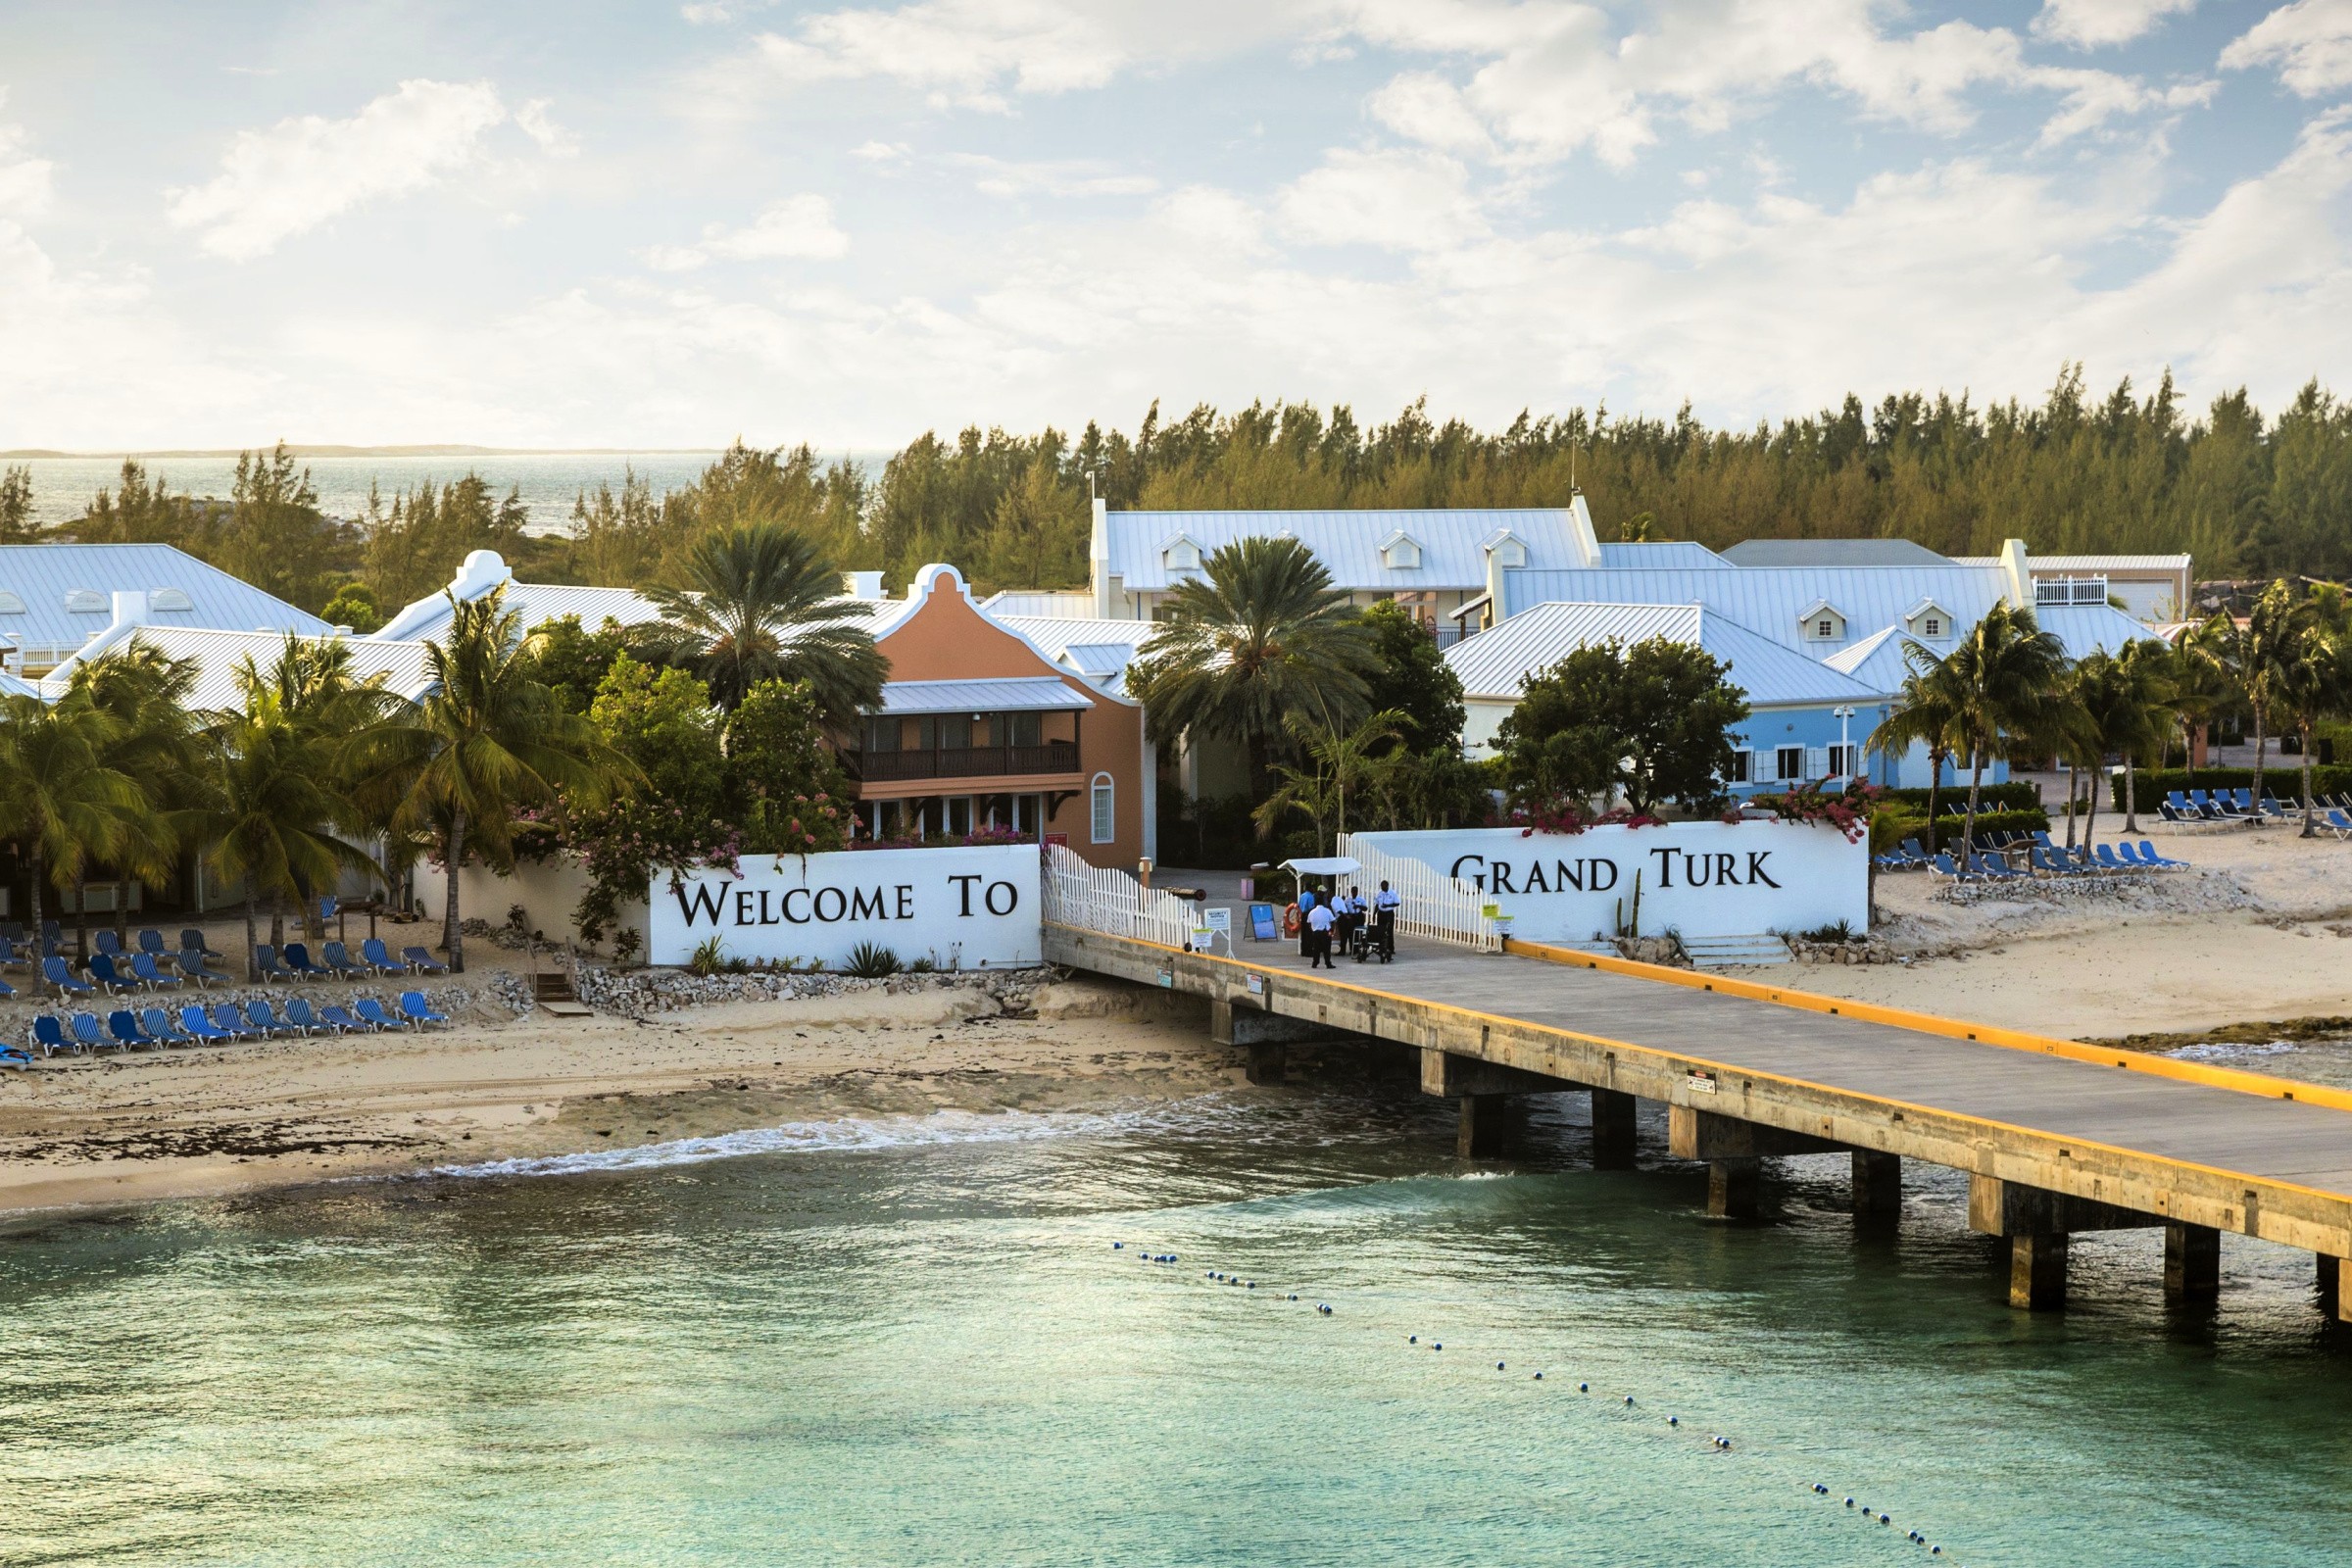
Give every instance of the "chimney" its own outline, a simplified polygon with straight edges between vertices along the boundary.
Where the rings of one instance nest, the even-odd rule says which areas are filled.
[[[1109,571],[1109,547],[1107,533],[1107,505],[1105,499],[1098,496],[1092,500],[1092,520],[1089,551],[1090,584],[1094,599],[1094,613],[1099,618],[1116,618],[1118,613],[1116,601],[1123,596],[1118,593]]]
[[[2034,608],[2035,598],[2025,541],[2013,538],[2004,541],[1998,560],[2005,578],[2005,595],[2012,607],[2030,611]]]
[[[844,591],[851,599],[867,602],[881,601],[884,597],[883,580],[885,573],[879,569],[843,572]]]

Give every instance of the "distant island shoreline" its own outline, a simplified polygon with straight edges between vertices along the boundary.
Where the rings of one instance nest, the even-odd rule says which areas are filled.
[[[718,455],[724,448],[689,448],[614,447],[576,449],[511,449],[459,444],[393,446],[301,445],[288,443],[285,450],[295,458],[357,458],[528,457],[692,456]],[[235,459],[251,448],[223,449],[165,449],[110,451],[69,451],[49,449],[0,450],[0,460],[187,459]]]

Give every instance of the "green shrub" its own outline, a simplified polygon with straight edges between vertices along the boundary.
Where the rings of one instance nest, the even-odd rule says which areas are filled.
[[[2136,773],[2135,788],[2138,809],[2152,814],[2169,791],[2252,788],[2253,771],[2246,767],[2199,767],[2192,775],[2181,769],[2142,769]],[[2301,763],[2299,758],[2265,769],[2264,788],[2282,802],[2301,798]],[[2317,796],[2333,797],[2352,792],[2352,764],[2315,765],[2312,786]],[[2123,808],[2125,779],[2119,774],[2111,779],[2114,809]]]
[[[853,949],[843,972],[860,978],[885,978],[901,972],[902,963],[895,952],[888,948],[872,942],[861,942]]]

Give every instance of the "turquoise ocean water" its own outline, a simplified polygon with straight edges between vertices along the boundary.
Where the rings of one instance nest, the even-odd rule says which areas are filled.
[[[2167,1312],[2152,1232],[2080,1241],[2075,1310],[2033,1318],[2005,1307],[1991,1245],[1965,1232],[1961,1184],[1918,1172],[1899,1231],[1857,1238],[1838,1160],[1786,1161],[1759,1225],[1709,1223],[1700,1171],[1656,1159],[1632,1174],[1586,1170],[1581,1101],[1543,1102],[1516,1158],[1474,1169],[1452,1159],[1446,1117],[1407,1089],[1328,1086],[1323,1092],[1221,1097],[1148,1111],[801,1129],[795,1151],[616,1169],[470,1173],[16,1223],[0,1233],[0,1562],[155,1564],[1851,1564],[2279,1565],[2346,1562],[2352,1360],[2324,1343],[2304,1255],[2225,1241],[2226,1299],[2214,1314]]]

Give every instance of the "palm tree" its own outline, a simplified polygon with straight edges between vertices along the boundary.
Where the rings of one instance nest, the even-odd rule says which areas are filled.
[[[2276,698],[2296,728],[2301,748],[2302,838],[2317,837],[2317,827],[2312,776],[2317,727],[2321,720],[2343,710],[2352,676],[2352,614],[2341,586],[2315,583],[2296,609],[2280,653]],[[2256,795],[2257,809],[2265,796]]]
[[[2253,774],[2254,799],[2263,800],[2270,718],[2279,699],[2287,648],[2294,638],[2297,606],[2283,580],[2275,580],[2256,598],[2243,626],[2222,612],[2209,619],[2196,645],[2221,666],[2243,701],[2255,726],[2256,757]]]
[[[1375,754],[1382,745],[1400,736],[1408,715],[1394,708],[1372,714],[1344,734],[1293,718],[1290,728],[1305,751],[1310,765],[1304,768],[1277,765],[1286,780],[1254,812],[1261,830],[1268,833],[1294,806],[1305,809],[1315,822],[1319,849],[1323,846],[1325,816],[1336,815],[1336,834],[1345,836],[1349,792],[1359,793],[1377,775],[1383,760]]]
[[[1931,766],[1927,808],[1929,849],[1936,850],[1935,837],[1941,773],[1961,743],[1960,699],[1939,658],[1918,643],[1905,643],[1904,656],[1911,668],[1886,718],[1875,728],[1865,747],[1870,752],[1896,760],[1918,743],[1926,747]]]
[[[638,770],[582,715],[568,712],[552,689],[531,677],[535,648],[522,634],[519,612],[505,608],[504,590],[457,606],[442,641],[428,645],[427,669],[433,686],[424,699],[394,721],[365,733],[352,744],[359,799],[374,808],[376,820],[395,837],[431,839],[447,876],[443,944],[452,971],[463,972],[460,874],[469,853],[497,865],[510,857],[515,810],[526,807],[596,806]]]
[[[1370,632],[1353,615],[1348,592],[1334,588],[1323,564],[1296,538],[1251,536],[1222,547],[1209,557],[1204,577],[1183,580],[1161,609],[1162,623],[1145,644],[1129,685],[1145,702],[1152,739],[1163,746],[1185,736],[1235,741],[1247,751],[1251,797],[1262,800],[1269,794],[1269,765],[1294,714],[1329,732],[1344,732],[1362,720],[1368,708],[1367,674],[1378,666]]]
[[[766,679],[808,682],[826,720],[843,726],[878,704],[889,665],[863,622],[868,607],[842,596],[840,573],[809,538],[776,521],[759,521],[703,535],[687,550],[678,586],[649,588],[645,594],[662,609],[663,620],[649,635],[694,661],[718,705],[731,711],[754,686]]]
[[[275,690],[266,687],[250,693],[245,712],[224,718],[214,730],[210,799],[200,814],[209,863],[222,880],[241,884],[249,968],[255,955],[257,899],[268,897],[273,913],[272,938],[279,936],[284,901],[306,902],[314,890],[330,884],[345,867],[376,869],[365,851],[333,829],[358,829],[365,821],[350,793],[341,786],[333,738],[309,731],[288,710]]]
[[[1973,828],[1980,805],[1983,774],[1987,761],[2020,746],[2032,746],[2049,732],[2066,669],[2066,655],[2056,637],[2039,629],[2031,609],[1997,602],[1944,660],[1943,672],[1953,704],[1954,737],[1971,760],[1971,783],[1964,815],[1961,846],[1964,867],[1973,852]]]
[[[31,695],[0,695],[0,824],[23,848],[29,864],[30,918],[37,942],[43,919],[43,881],[53,881],[61,889],[78,882],[89,860],[114,855],[124,841],[124,820],[146,804],[138,783],[108,761],[122,734],[121,722],[77,689],[53,704]]]
[[[2131,770],[2132,758],[2160,743],[2170,726],[2169,689],[2161,678],[2161,644],[2131,643],[2116,657],[2096,650],[2078,662],[2070,685],[2081,714],[2082,743],[2078,753],[2093,770],[2091,798],[2082,842],[2086,851],[2092,840],[2100,794],[2098,773],[2108,754],[2121,754],[2127,768],[2127,828],[2136,831]],[[2156,651],[2150,654],[2134,654],[2140,647]]]
[[[2185,783],[2194,789],[2193,764],[2196,732],[2229,705],[2231,685],[2227,670],[2227,652],[2215,622],[2228,627],[2226,616],[2182,628],[2177,637],[2170,662],[2171,703],[2182,738]]]
[[[151,644],[136,639],[76,664],[70,683],[117,721],[117,734],[105,752],[104,762],[131,779],[139,790],[139,805],[122,815],[122,834],[109,861],[121,880],[165,881],[173,874],[202,774],[201,736],[203,717],[189,707],[200,669],[193,661],[172,659]],[[76,879],[77,932],[81,952],[87,956],[86,866]],[[113,906],[118,937],[127,933],[128,899],[119,893]]]
[[[2108,731],[2113,748],[2122,753],[2125,775],[2125,832],[2137,833],[2135,785],[2136,764],[2150,747],[2161,753],[2168,743],[2171,728],[2178,719],[2182,693],[2179,677],[2180,662],[2169,645],[2146,638],[2128,642],[2115,656],[2118,682],[2126,704],[2136,711],[2136,717],[2120,721]],[[2125,744],[2128,738],[2136,736],[2136,744]]]

